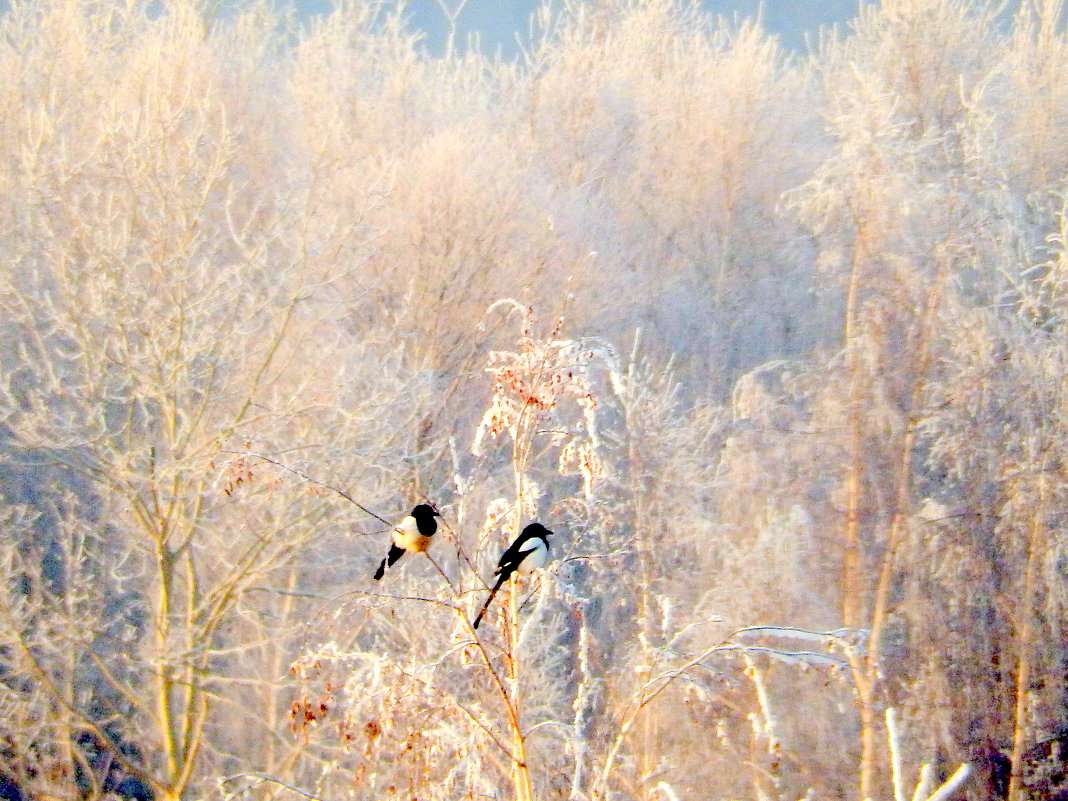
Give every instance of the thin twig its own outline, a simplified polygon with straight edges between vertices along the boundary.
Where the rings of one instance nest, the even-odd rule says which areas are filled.
[[[272,776],[261,773],[242,773],[231,776],[222,778],[219,783],[225,785],[225,784],[243,778],[251,778],[258,779],[259,782],[245,786],[235,792],[231,793],[231,797],[245,793],[253,789],[260,784],[267,782],[277,785],[312,801],[326,801],[326,800],[314,794],[288,784]]]
[[[350,495],[336,486],[314,478],[303,472],[265,455],[251,451],[243,451],[221,450],[222,453],[240,456],[249,456],[274,465],[287,471],[310,483],[329,489],[354,505],[362,511],[378,520],[391,528],[394,524],[374,512],[357,501]]]

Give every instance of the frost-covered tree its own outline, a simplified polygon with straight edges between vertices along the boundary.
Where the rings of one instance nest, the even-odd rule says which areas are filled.
[[[312,21],[252,1],[221,13],[201,1],[17,0],[0,20],[0,747],[0,782],[45,797],[256,795],[629,798],[895,798],[933,794],[941,763],[970,762],[972,796],[1052,797],[1059,788],[1048,739],[1064,726],[1063,493],[1065,42],[1059,1],[1025,2],[1008,18],[990,4],[960,0],[884,0],[807,55],[788,53],[753,20],[711,20],[692,3],[646,0],[546,4],[513,64],[451,46],[431,57],[393,2],[346,0]],[[470,626],[502,548],[534,517],[556,531],[549,569],[503,590],[477,633]],[[446,514],[431,557],[407,560],[380,585],[369,580],[390,523],[424,499]],[[564,322],[538,326],[529,309]]]
[[[5,657],[4,769],[34,793],[113,792],[110,764],[158,797],[179,798],[203,791],[205,778],[234,764],[283,771],[294,750],[281,733],[285,700],[280,696],[302,606],[287,595],[312,568],[310,547],[335,530],[336,504],[296,487],[271,494],[253,462],[225,450],[300,451],[326,440],[353,455],[366,448],[368,493],[377,486],[373,458],[390,439],[366,428],[366,416],[390,420],[360,386],[369,364],[391,350],[367,341],[339,352],[348,337],[330,281],[340,269],[312,255],[317,247],[298,205],[305,196],[281,155],[281,134],[262,70],[279,57],[262,8],[210,30],[195,4],[176,2],[157,15],[146,4],[19,3],[3,20],[3,58],[12,69],[1,93],[5,109],[0,292],[4,502],[13,522],[5,537],[2,639]],[[357,460],[350,456],[333,464],[350,475]]]

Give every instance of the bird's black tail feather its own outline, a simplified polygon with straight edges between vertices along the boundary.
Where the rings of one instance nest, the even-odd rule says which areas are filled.
[[[385,558],[383,559],[374,575],[374,580],[380,580],[383,576],[386,569],[396,563],[406,551],[395,544],[391,544],[390,550]]]
[[[484,615],[496,594],[505,581],[507,577],[502,576],[495,584],[491,590],[489,596],[480,611],[473,624],[473,628],[477,629]]]

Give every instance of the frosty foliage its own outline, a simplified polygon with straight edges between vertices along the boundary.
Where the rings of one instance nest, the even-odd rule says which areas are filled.
[[[659,799],[1004,798],[1058,798],[1057,733],[1065,730],[1068,358],[1068,47],[1059,0],[1001,4],[952,0],[882,0],[805,55],[788,53],[753,20],[709,20],[693,2],[635,0],[546,4],[513,64],[453,44],[445,58],[429,57],[394,2],[344,0],[307,24],[267,3],[241,2],[225,13],[200,0],[13,0],[0,18],[0,793],[40,799],[373,798]],[[554,530],[550,565],[504,585],[477,631],[472,628],[503,548],[535,518]],[[444,515],[430,556],[407,555],[380,584],[370,580],[395,520],[425,500]]]
[[[487,438],[497,439],[503,436],[510,440],[514,456],[524,458],[525,439],[543,432],[551,444],[559,449],[558,470],[561,475],[579,474],[583,481],[583,494],[588,501],[593,499],[595,481],[602,477],[603,469],[598,452],[601,447],[597,416],[598,401],[594,393],[593,372],[597,370],[610,376],[618,374],[613,351],[601,342],[560,339],[561,319],[544,339],[535,337],[533,310],[510,300],[493,304],[490,313],[501,303],[510,305],[524,317],[516,351],[490,351],[486,370],[492,382],[492,399],[476,431],[472,451],[477,457],[485,454]],[[537,508],[536,497],[520,498],[523,514],[532,514]]]

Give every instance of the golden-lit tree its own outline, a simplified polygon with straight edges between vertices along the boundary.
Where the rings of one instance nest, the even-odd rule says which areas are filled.
[[[1063,469],[1066,42],[1059,1],[1023,2],[1015,15],[966,0],[889,0],[864,6],[853,23],[808,54],[790,53],[754,20],[714,20],[681,0],[619,0],[545,5],[513,63],[455,42],[460,3],[440,3],[453,32],[443,57],[430,56],[393,2],[347,0],[309,20],[255,1],[224,7],[198,0],[15,0],[0,19],[0,786],[50,798],[247,796],[605,798],[927,798],[958,762],[973,798],[1050,798],[1063,789],[1054,755],[1065,720]],[[551,567],[504,590],[477,632],[470,627],[501,549],[533,518],[557,531]],[[408,558],[380,585],[369,579],[394,520],[423,499],[446,515],[431,559]],[[563,318],[542,329],[531,308]]]

